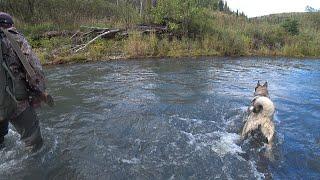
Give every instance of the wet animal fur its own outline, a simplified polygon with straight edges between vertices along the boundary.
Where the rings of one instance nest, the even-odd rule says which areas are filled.
[[[260,130],[268,142],[269,146],[270,145],[272,144],[275,132],[275,127],[273,121],[273,116],[275,111],[275,107],[273,103],[270,99],[269,97],[267,88],[268,86],[267,81],[264,85],[260,85],[259,81],[255,90],[254,97],[248,110],[249,110],[249,114],[245,124],[242,131],[241,135],[243,139],[247,137],[249,133],[253,132],[257,130]]]

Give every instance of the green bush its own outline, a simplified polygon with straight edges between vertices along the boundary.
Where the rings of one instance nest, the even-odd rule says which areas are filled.
[[[211,30],[210,21],[214,18],[207,13],[207,9],[202,7],[202,4],[197,1],[193,0],[163,0],[159,1],[157,7],[152,10],[153,22],[157,24],[163,24],[168,25],[171,31],[177,34],[181,34],[187,36],[195,36],[209,32]]]
[[[287,19],[282,25],[282,26],[285,30],[286,31],[292,35],[298,35],[299,33],[299,24],[297,20],[293,19]]]

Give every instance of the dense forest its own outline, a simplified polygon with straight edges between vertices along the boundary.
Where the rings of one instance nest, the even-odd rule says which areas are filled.
[[[25,33],[36,50],[44,63],[52,62],[106,59],[120,55],[125,58],[146,57],[161,57],[168,56],[172,57],[189,56],[246,56],[250,55],[267,56],[314,57],[320,57],[320,11],[311,7],[306,7],[307,13],[286,13],[254,18],[247,18],[243,13],[236,11],[231,11],[226,2],[221,0],[67,0],[0,0],[1,11],[9,12],[14,16],[18,29]],[[68,31],[75,32],[84,26],[108,28],[117,28],[127,32],[126,38],[100,39],[91,44],[82,51],[75,53],[70,53],[71,39],[65,36],[50,38],[40,36],[44,33],[51,31]],[[161,34],[151,33],[145,34],[136,30],[139,25],[166,27],[166,32]]]

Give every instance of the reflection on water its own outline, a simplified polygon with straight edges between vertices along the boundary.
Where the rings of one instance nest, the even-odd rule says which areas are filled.
[[[206,59],[139,60],[102,62],[98,63],[67,66],[58,66],[46,69],[50,92],[56,97],[56,105],[54,109],[45,108],[40,111],[42,129],[46,144],[37,154],[27,154],[15,131],[11,130],[6,140],[6,147],[0,150],[0,170],[1,178],[26,179],[196,179],[255,179],[272,177],[276,179],[291,178],[304,178],[317,179],[320,174],[320,111],[320,83],[320,61],[312,60],[264,59],[249,58],[233,59],[204,58]],[[258,156],[247,157],[245,150],[239,142],[239,133],[246,109],[252,97],[254,87],[257,80],[268,80],[270,95],[276,106],[275,120],[277,132],[276,160],[270,162]]]

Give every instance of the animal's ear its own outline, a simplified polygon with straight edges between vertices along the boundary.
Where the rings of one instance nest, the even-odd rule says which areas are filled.
[[[264,87],[268,87],[268,82],[264,82],[266,83],[262,86]]]
[[[259,84],[261,83],[260,82],[258,79],[257,87],[262,85]]]

